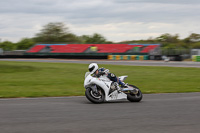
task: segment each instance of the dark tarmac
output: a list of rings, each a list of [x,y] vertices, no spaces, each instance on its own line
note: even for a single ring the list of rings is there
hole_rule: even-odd
[[[112,102],[101,104],[92,104],[84,97],[62,97],[40,98],[22,98],[0,99],[0,132],[3,133],[193,133],[200,133],[200,93],[173,93],[171,94],[144,94],[144,97],[142,101],[138,103],[132,103],[126,100]]]

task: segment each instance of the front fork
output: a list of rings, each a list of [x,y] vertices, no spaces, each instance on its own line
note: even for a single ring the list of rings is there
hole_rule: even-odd
[[[94,93],[98,94],[97,86],[96,85],[92,85],[91,88]]]

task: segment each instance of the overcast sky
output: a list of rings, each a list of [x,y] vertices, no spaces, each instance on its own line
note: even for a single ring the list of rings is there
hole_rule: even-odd
[[[157,37],[164,33],[179,34],[182,39],[192,33],[196,33],[200,34],[200,0],[0,0],[0,37],[1,41],[10,40],[8,41],[16,42],[25,37],[31,38],[37,33],[39,33],[42,27],[50,22],[64,22],[73,34],[80,35],[91,35],[94,33],[101,33],[107,40],[116,42],[120,41],[131,40],[146,39],[150,37]]]

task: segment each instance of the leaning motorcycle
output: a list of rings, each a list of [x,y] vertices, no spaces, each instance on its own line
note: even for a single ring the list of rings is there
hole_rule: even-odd
[[[106,74],[99,77],[100,78],[94,77],[88,72],[85,73],[84,88],[86,89],[85,94],[85,95],[89,101],[90,101],[93,103],[102,103],[108,101],[123,99],[126,99],[130,101],[131,102],[139,102],[141,101],[143,96],[141,90],[137,87],[133,85],[127,85],[127,87],[123,88],[121,88],[117,82],[114,82],[107,78]],[[119,79],[123,82],[129,76],[120,76]],[[107,74],[109,71],[110,70],[107,70]]]

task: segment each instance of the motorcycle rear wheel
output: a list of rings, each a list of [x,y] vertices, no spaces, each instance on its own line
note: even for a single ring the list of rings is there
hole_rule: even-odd
[[[86,87],[85,95],[87,99],[93,103],[100,104],[98,103],[103,103],[105,99],[105,95],[103,90],[100,88],[98,88],[98,93],[93,92],[92,88],[88,87],[87,89]]]
[[[141,101],[143,96],[141,90],[137,87],[133,85],[128,85],[131,86],[134,88],[138,89],[138,93],[136,94],[131,93],[131,92],[127,94],[127,99],[131,102],[140,102]]]

